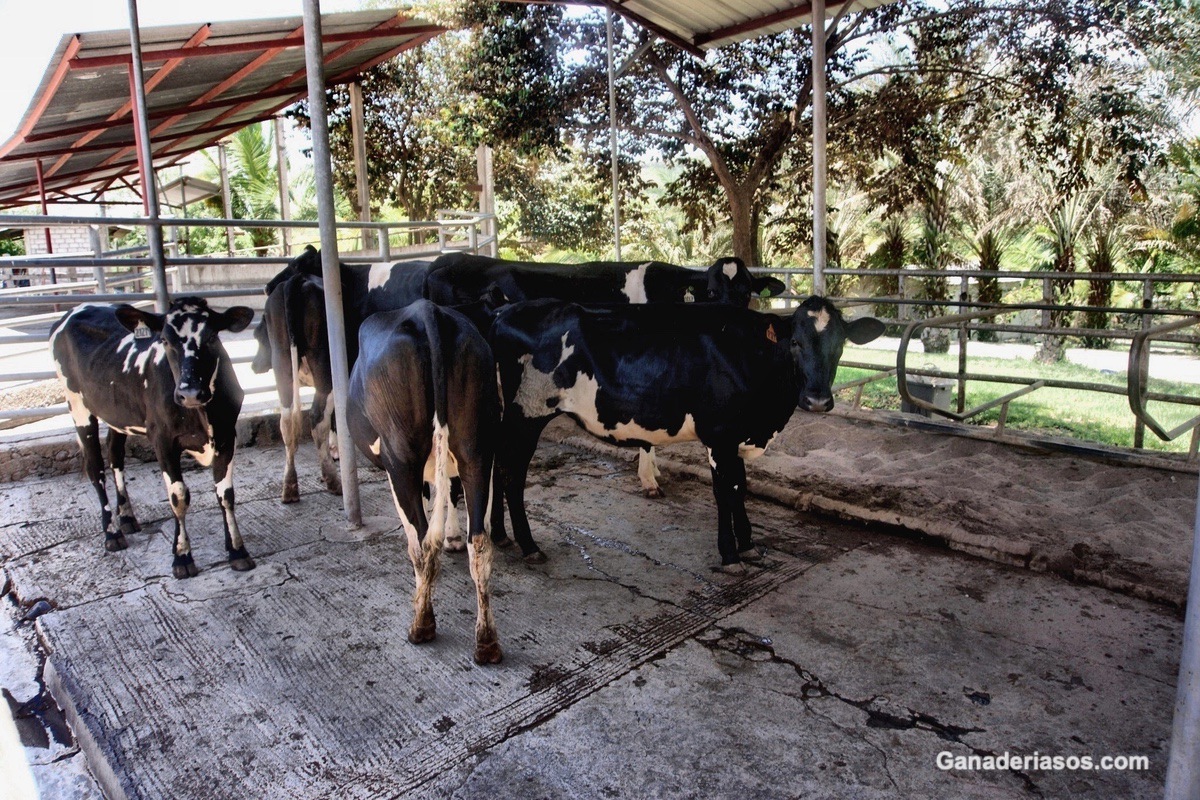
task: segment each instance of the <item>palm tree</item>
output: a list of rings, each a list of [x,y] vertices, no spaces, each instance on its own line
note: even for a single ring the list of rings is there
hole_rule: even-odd
[[[274,140],[269,123],[264,122],[251,125],[236,132],[227,142],[229,185],[233,218],[239,219],[278,219],[280,214],[278,205],[279,185],[274,153]],[[256,255],[266,255],[268,247],[277,244],[277,232],[271,228],[248,228],[243,233],[248,245]],[[211,154],[205,151],[208,176],[219,180],[219,167]]]

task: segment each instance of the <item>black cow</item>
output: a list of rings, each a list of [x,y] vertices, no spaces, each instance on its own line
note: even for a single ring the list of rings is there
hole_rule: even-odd
[[[235,426],[244,396],[218,334],[222,331],[240,332],[250,324],[254,313],[247,307],[234,307],[222,312],[209,308],[204,299],[186,296],[172,302],[165,316],[127,306],[80,305],[60,319],[51,330],[50,347],[77,431],[87,475],[95,487],[101,506],[106,550],[114,551],[126,548],[125,535],[140,529],[126,491],[124,476],[125,445],[128,433],[143,434],[149,439],[161,467],[175,521],[173,573],[177,579],[197,575],[185,523],[191,494],[182,481],[181,454],[185,451],[212,471],[216,494],[223,511],[226,547],[232,569],[243,572],[256,566],[246,550],[235,518],[232,462],[235,446]],[[98,419],[108,424],[108,447],[117,495],[117,523],[108,500],[98,434]]]
[[[754,554],[745,507],[746,479],[743,457],[757,457],[798,407],[819,413],[833,408],[831,387],[845,340],[863,344],[882,334],[883,324],[870,317],[847,323],[837,309],[823,298],[810,297],[789,317],[718,306],[619,306],[601,311],[553,301],[530,301],[501,309],[492,328],[492,343],[503,389],[504,407],[499,462],[515,538],[528,561],[546,559],[533,541],[524,505],[524,487],[528,468],[541,431],[555,415],[566,413],[588,432],[613,444],[640,447],[698,439],[708,450],[718,514],[718,547],[724,568]],[[493,517],[493,534],[501,536],[502,514]]]
[[[480,664],[497,663],[502,657],[490,608],[489,587],[493,545],[486,530],[491,512],[494,438],[498,430],[500,410],[494,362],[485,338],[465,316],[422,300],[402,310],[378,313],[365,320],[359,332],[359,357],[351,374],[347,418],[356,447],[373,463],[386,471],[397,510],[405,532],[416,578],[413,621],[408,638],[414,644],[432,640],[437,632],[430,598],[438,571],[440,545],[452,503],[449,482],[454,473],[460,478],[466,498],[470,567],[477,594],[475,661]],[[422,497],[423,480],[432,483],[432,519],[427,524]]]
[[[782,293],[786,287],[778,278],[752,276],[741,260],[733,257],[721,258],[705,271],[653,261],[639,262],[599,261],[573,264],[508,261],[465,253],[453,253],[441,256],[433,262],[425,283],[425,297],[441,305],[465,304],[477,301],[492,288],[498,289],[508,302],[549,298],[588,304],[713,302],[745,308],[752,298],[765,292],[772,296]]]
[[[300,500],[295,465],[295,453],[303,426],[298,391],[301,384],[315,388],[312,410],[312,435],[318,448],[322,477],[330,493],[341,493],[340,474],[334,462],[336,444],[333,427],[332,374],[325,315],[320,252],[309,246],[266,285],[267,301],[262,319],[254,334],[259,345],[252,365],[253,371],[260,374],[272,368],[281,407],[280,426],[285,448],[285,467],[281,498],[284,504]],[[359,325],[373,312],[402,308],[421,297],[430,262],[413,261],[387,265],[340,265],[344,316],[349,364],[353,364],[357,354]]]
[[[657,262],[592,262],[577,264],[514,262],[463,253],[442,255],[434,261],[425,283],[425,297],[443,305],[474,302],[487,295],[502,294],[502,301],[513,302],[535,299],[554,299],[586,304],[713,303],[746,308],[752,297],[765,293],[773,296],[783,292],[787,287],[776,278],[752,276],[740,258],[719,258],[706,271]],[[659,473],[652,448],[645,448],[639,456],[638,474],[647,497],[660,497],[664,494],[656,479]]]

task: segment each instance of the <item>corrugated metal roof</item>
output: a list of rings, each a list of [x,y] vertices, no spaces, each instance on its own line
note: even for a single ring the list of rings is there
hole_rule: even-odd
[[[141,33],[151,139],[156,167],[171,164],[245,126],[265,119],[307,95],[302,16],[284,18],[142,28]],[[91,199],[104,187],[122,185],[138,172],[130,99],[130,45],[128,29],[67,35],[62,38],[15,136],[0,147],[0,208],[34,202],[39,198],[37,168],[39,161],[50,200]],[[347,82],[366,69],[443,32],[444,28],[388,10],[322,15],[326,75],[330,85]]]
[[[686,50],[698,55],[709,49],[763,35],[781,32],[798,26],[811,24],[812,6],[810,0],[799,2],[792,0],[594,0],[593,4],[610,8]],[[826,4],[827,19],[831,19],[847,5],[851,11],[862,11],[888,4],[895,0],[830,0]]]

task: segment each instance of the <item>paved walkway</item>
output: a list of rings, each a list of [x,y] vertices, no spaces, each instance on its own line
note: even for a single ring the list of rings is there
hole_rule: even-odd
[[[35,651],[35,660],[4,659],[3,684],[29,713],[23,722],[29,760],[68,766],[60,797],[88,797],[79,751],[111,797],[532,797],[1160,797],[1182,626],[1176,610],[1141,598],[1136,571],[1124,593],[1061,578],[1051,556],[1069,543],[1113,554],[1109,570],[1145,559],[1147,572],[1169,560],[1185,534],[1172,530],[1141,546],[1111,534],[1143,493],[1159,492],[1146,507],[1194,508],[1196,479],[1013,450],[849,420],[806,416],[794,421],[750,475],[751,487],[785,502],[751,499],[750,516],[768,557],[741,577],[717,574],[712,493],[688,447],[664,448],[666,500],[645,500],[626,454],[578,449],[570,426],[556,427],[539,452],[528,493],[535,534],[551,561],[535,568],[502,554],[495,569],[495,606],[506,661],[490,669],[471,664],[473,600],[464,558],[448,556],[436,596],[440,639],[426,647],[407,644],[412,575],[380,475],[364,471],[363,508],[380,516],[367,531],[346,531],[336,499],[319,491],[310,447],[301,452],[302,503],[278,505],[278,448],[245,448],[238,462],[239,518],[258,569],[234,574],[223,565],[219,516],[202,472],[188,473],[194,501],[189,521],[202,574],[183,583],[172,578],[160,478],[153,464],[132,465],[129,482],[146,524],[122,554],[102,551],[91,490],[76,473],[7,486],[0,510],[0,551],[7,583],[5,641]],[[945,771],[936,767],[940,752],[962,757],[1035,753],[1053,756],[1147,756],[1146,771]],[[920,543],[899,529],[923,518],[974,537],[976,551],[1018,567]],[[1065,483],[1083,483],[1071,528],[1047,512],[1051,488],[1027,473],[1038,460]],[[852,514],[855,508],[891,515],[887,525],[842,524],[800,509]],[[64,707],[74,734],[58,736],[43,684]],[[988,471],[1012,487],[1002,496],[979,482]],[[983,451],[991,466],[968,469]],[[1141,532],[1174,522],[1142,521]]]

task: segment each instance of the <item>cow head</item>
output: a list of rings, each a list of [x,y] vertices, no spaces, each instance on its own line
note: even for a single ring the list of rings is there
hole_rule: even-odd
[[[252,371],[256,374],[263,374],[272,368],[272,358],[269,329],[268,310],[264,309],[259,323],[254,332],[254,337],[257,344],[255,355],[251,364]]]
[[[248,307],[234,307],[222,312],[209,308],[205,300],[197,297],[185,297],[173,301],[165,314],[160,315],[125,305],[116,309],[117,318],[129,331],[136,331],[142,324],[158,337],[158,341],[163,347],[175,380],[174,401],[184,408],[201,408],[212,399],[219,363],[224,354],[218,338],[220,331],[240,332],[250,325],[254,312]]]
[[[307,275],[319,278],[322,274],[322,265],[320,252],[311,245],[306,245],[303,251],[289,262],[287,266],[273,277],[264,287],[264,294],[269,295],[282,283],[297,275]]]
[[[718,258],[707,271],[708,285],[708,298],[710,302],[725,304],[741,308],[748,307],[752,297],[762,296],[764,290],[769,297],[783,293],[786,288],[784,283],[775,278],[767,276],[753,276],[740,258],[733,257]]]
[[[824,412],[833,409],[832,385],[846,340],[859,344],[864,344],[882,335],[885,325],[877,319],[865,317],[847,323],[838,309],[825,299],[813,296],[804,301],[792,315],[791,355],[796,367],[799,384],[798,408],[813,412]]]

